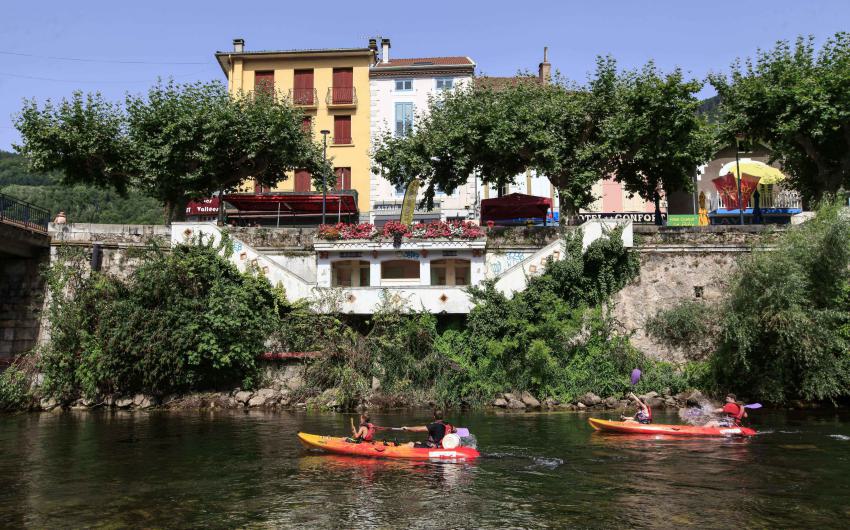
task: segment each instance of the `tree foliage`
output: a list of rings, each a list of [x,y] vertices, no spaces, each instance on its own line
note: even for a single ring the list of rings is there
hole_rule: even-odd
[[[775,251],[753,253],[742,261],[723,306],[722,332],[719,348],[713,359],[718,382],[728,388],[743,391],[748,395],[776,402],[792,399],[823,400],[847,396],[850,385],[850,339],[847,332],[850,315],[848,296],[850,281],[850,220],[838,204],[824,203],[818,211],[817,217],[783,235]]]
[[[720,74],[709,77],[720,97],[720,135],[725,142],[732,143],[735,133],[741,133],[769,145],[774,159],[780,161],[790,178],[789,183],[807,199],[819,199],[825,194],[834,194],[841,188],[850,189],[850,33],[840,32],[827,40],[820,50],[816,50],[813,37],[799,38],[793,46],[788,41],[781,41],[771,50],[759,51],[755,58],[736,62],[729,77]]]
[[[156,84],[144,95],[128,95],[123,105],[107,101],[98,93],[85,95],[79,92],[56,105],[49,101],[41,107],[35,100],[26,102],[16,122],[24,143],[16,147],[37,171],[61,171],[63,185],[86,184],[111,188],[122,194],[133,187],[160,201],[169,210],[168,218],[181,218],[187,201],[211,196],[214,192],[234,189],[249,177],[261,184],[272,186],[286,178],[286,171],[304,167],[319,176],[326,171],[319,148],[302,128],[302,113],[282,98],[263,92],[247,95],[230,95],[220,82],[181,84],[170,82]]]
[[[126,280],[106,274],[86,272],[85,257],[67,249],[48,274],[51,299],[49,310],[49,342],[41,353],[40,368],[44,374],[44,391],[66,401],[81,396],[95,397],[113,393],[124,394],[143,392],[160,395],[175,391],[209,389],[232,385],[253,386],[257,381],[256,357],[263,352],[265,341],[280,315],[288,310],[284,297],[270,286],[266,279],[258,274],[241,273],[221,255],[229,250],[226,239],[219,247],[203,241],[173,247],[167,254],[154,250]]]
[[[516,176],[529,169],[547,177],[558,191],[562,211],[568,216],[593,201],[592,186],[601,178],[613,173],[630,191],[652,200],[659,185],[674,190],[688,187],[694,167],[708,157],[710,150],[704,122],[696,113],[699,102],[695,96],[702,84],[684,79],[680,70],[662,76],[651,63],[641,70],[619,72],[613,58],[598,59],[596,72],[586,84],[578,84],[556,77],[552,83],[540,83],[536,77],[521,77],[505,85],[483,78],[432,101],[429,114],[419,117],[415,130],[404,138],[385,133],[374,150],[375,169],[397,186],[417,177],[426,181],[425,201],[430,203],[437,189],[450,193],[473,175],[478,175],[484,183],[498,187],[514,182]]]

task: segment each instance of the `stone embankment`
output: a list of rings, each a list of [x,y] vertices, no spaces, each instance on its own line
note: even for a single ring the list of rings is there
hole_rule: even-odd
[[[593,393],[588,393],[573,401],[563,403],[554,398],[547,398],[542,402],[527,392],[520,393],[506,393],[497,395],[491,406],[513,411],[522,412],[528,410],[565,410],[583,412],[609,410],[624,410],[635,405],[629,400],[612,396],[603,398]],[[683,408],[689,406],[698,406],[707,399],[698,391],[684,392],[672,395],[668,392],[659,393],[653,391],[637,396],[652,409],[672,408]]]

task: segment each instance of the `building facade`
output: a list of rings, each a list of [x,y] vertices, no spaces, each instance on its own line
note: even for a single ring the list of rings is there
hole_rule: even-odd
[[[471,82],[475,67],[474,61],[467,56],[411,58],[392,58],[390,54],[390,39],[383,39],[381,43],[381,58],[370,70],[371,132],[373,141],[387,133],[397,136],[405,136],[413,130],[416,120],[427,114],[431,102],[447,91],[466,86]],[[438,190],[434,202],[434,207],[431,211],[417,209],[414,216],[416,221],[458,219],[470,219],[474,217],[477,197],[474,177],[449,195]],[[371,181],[371,222],[381,225],[390,219],[399,219],[405,187],[395,187],[378,173],[373,173]]]
[[[356,202],[361,218],[369,215],[371,201],[370,192],[370,153],[371,147],[369,69],[374,64],[377,51],[375,43],[371,42],[369,47],[306,50],[246,51],[243,39],[234,39],[232,52],[216,52],[216,57],[228,81],[230,94],[247,94],[259,89],[272,90],[305,112],[305,127],[310,127],[316,141],[322,142],[321,130],[329,131],[327,153],[337,176],[337,190],[356,190]],[[315,190],[309,172],[296,170],[274,190],[259,190],[250,185],[246,191],[262,192],[267,191],[300,193],[307,194]]]

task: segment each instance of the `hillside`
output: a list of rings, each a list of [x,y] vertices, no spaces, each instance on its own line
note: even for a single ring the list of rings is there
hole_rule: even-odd
[[[0,192],[49,210],[52,218],[60,211],[65,211],[69,222],[119,223],[124,224],[162,224],[164,219],[162,206],[154,199],[132,191],[126,197],[122,197],[113,190],[82,185],[66,186],[61,184],[61,175],[53,173],[35,173],[28,171],[25,160],[20,155],[0,150]]]

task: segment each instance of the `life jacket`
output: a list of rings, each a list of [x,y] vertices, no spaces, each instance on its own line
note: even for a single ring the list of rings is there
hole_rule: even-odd
[[[367,429],[366,435],[362,436],[361,440],[366,441],[372,441],[376,431],[375,425],[371,423],[361,423],[360,425],[361,427],[365,426]]]
[[[733,414],[727,412],[725,416],[728,421],[737,426],[740,426],[746,410],[743,406],[737,403],[733,403],[737,408],[737,412]]]

